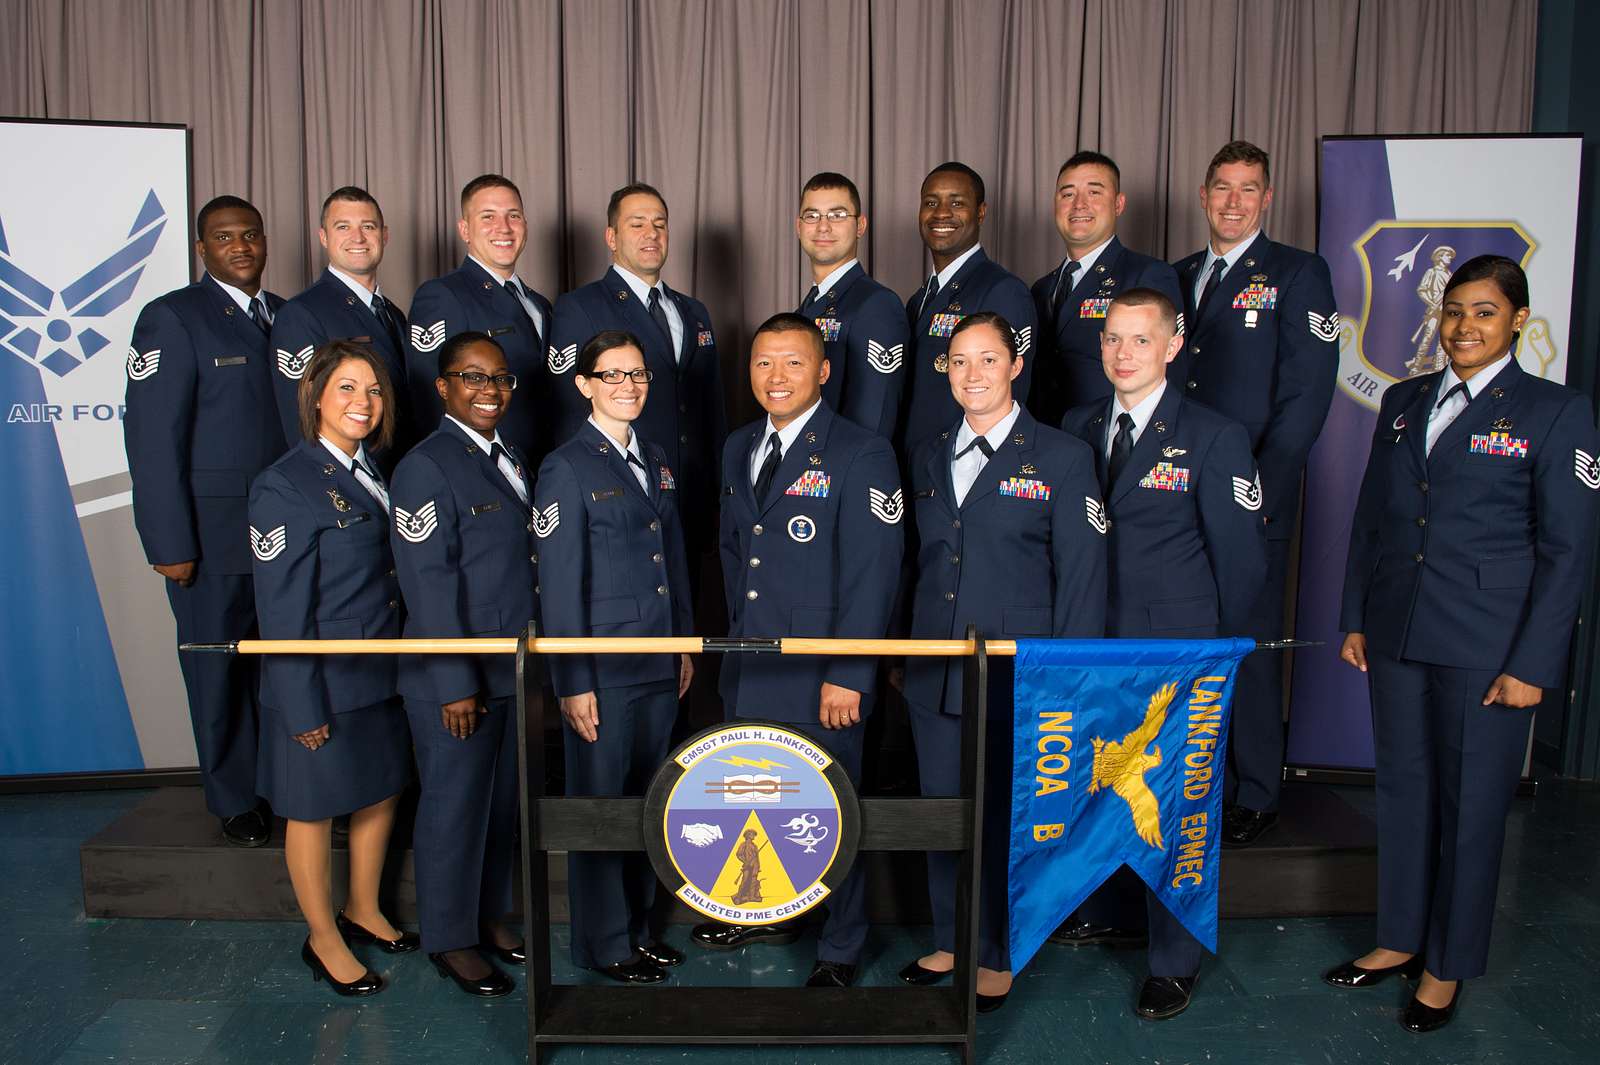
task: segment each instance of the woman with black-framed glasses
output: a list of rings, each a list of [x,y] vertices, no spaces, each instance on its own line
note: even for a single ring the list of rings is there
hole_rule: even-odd
[[[604,331],[590,340],[579,355],[573,384],[591,405],[591,414],[576,436],[549,454],[539,470],[537,499],[542,621],[547,636],[632,637],[690,635],[693,624],[685,544],[679,513],[677,483],[660,447],[640,440],[631,427],[644,408],[651,378],[639,341],[626,331]],[[652,773],[665,758],[678,703],[689,684],[693,667],[688,655],[553,655],[550,671],[563,715],[568,795],[643,795]],[[660,927],[647,927],[656,878],[643,854],[575,853],[568,856],[573,962],[624,983],[655,983],[683,959],[682,953],[660,941]]]

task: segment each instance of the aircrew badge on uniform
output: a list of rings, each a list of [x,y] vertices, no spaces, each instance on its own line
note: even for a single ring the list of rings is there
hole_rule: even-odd
[[[1152,467],[1138,483],[1139,487],[1159,490],[1188,492],[1190,483],[1190,469],[1183,467],[1177,467],[1169,462],[1161,462]]]
[[[126,372],[129,380],[142,381],[154,375],[159,369],[161,350],[157,349],[142,353],[130,346],[127,353]]]
[[[706,729],[677,748],[654,776],[644,801],[646,851],[658,876],[679,900],[700,914],[729,924],[764,924],[796,917],[825,902],[839,886],[854,861],[860,830],[859,801],[842,766],[817,744],[793,728],[759,721],[742,721]]]
[[[785,489],[785,495],[827,498],[831,479],[826,472],[814,469],[806,471]]]
[[[1033,475],[1037,473],[1036,467],[1032,464],[1022,464],[1018,472],[1023,475]]]
[[[1469,453],[1526,458],[1528,453],[1528,442],[1526,438],[1513,438],[1506,432],[1492,432],[1488,434],[1473,434],[1470,439]]]
[[[1171,446],[1162,447],[1161,453],[1164,458],[1170,458],[1179,457],[1187,454],[1187,449]]]
[[[1492,423],[1491,428],[1497,431],[1508,431],[1512,429],[1513,425],[1512,421],[1508,418],[1501,417],[1497,419]]]
[[[1111,297],[1093,297],[1082,301],[1079,313],[1079,319],[1104,319],[1107,315],[1109,307],[1112,301]]]
[[[998,491],[1003,496],[1040,501],[1049,501],[1051,492],[1051,486],[1037,479],[1018,477],[1012,477],[998,483]]]
[[[314,352],[314,345],[308,345],[293,354],[283,349],[276,349],[276,361],[279,371],[287,378],[293,380],[300,380],[309,361]]]
[[[341,513],[349,512],[351,509],[351,505],[335,487],[326,491],[335,510]]]
[[[437,527],[436,503],[430,499],[413,513],[398,506],[392,507],[396,530],[403,539],[410,543],[420,543],[426,540]]]
[[[821,332],[825,341],[836,341],[841,333],[842,323],[838,318],[817,318],[813,320]]]
[[[664,462],[659,467],[659,479],[658,486],[660,491],[676,490],[676,482],[671,470]]]
[[[930,324],[929,336],[947,338],[953,335],[955,328],[964,316],[959,314],[945,313],[933,314]],[[944,372],[941,367],[939,372]]]
[[[1235,297],[1232,305],[1234,309],[1259,310],[1276,308],[1279,292],[1277,286],[1268,286],[1253,281],[1240,291]]]

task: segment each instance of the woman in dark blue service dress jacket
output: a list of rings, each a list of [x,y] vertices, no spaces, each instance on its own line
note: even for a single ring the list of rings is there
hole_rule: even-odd
[[[654,637],[692,634],[693,620],[677,481],[661,447],[641,440],[631,427],[646,405],[651,377],[638,339],[625,331],[604,331],[589,340],[578,357],[573,384],[589,403],[592,412],[575,437],[553,451],[540,466],[535,510],[539,513],[540,605],[545,635],[586,637]],[[693,676],[688,655],[572,655],[551,659],[552,678],[563,716],[568,795],[641,795],[667,753],[678,702]],[[575,853],[569,856],[572,962],[624,983],[658,983],[684,955],[659,941],[660,928],[646,928],[657,879],[643,854]]]
[[[1564,665],[1592,546],[1600,449],[1588,400],[1571,388],[1524,373],[1514,356],[1518,336],[1530,313],[1526,276],[1515,261],[1480,255],[1457,268],[1443,294],[1439,339],[1451,365],[1442,371],[1394,384],[1384,395],[1352,528],[1342,608],[1343,660],[1368,673],[1374,725],[1379,853],[1378,949],[1326,973],[1325,981],[1342,988],[1365,988],[1395,973],[1421,980],[1401,1019],[1412,1031],[1429,1031],[1449,1023],[1463,982],[1485,971],[1504,834],[1504,821],[1523,763],[1533,709],[1546,691],[1564,684]]]
[[[909,469],[919,547],[911,629],[912,638],[960,638],[971,623],[989,638],[1095,638],[1103,634],[1106,593],[1106,530],[1093,454],[1085,443],[1039,423],[1013,399],[1012,384],[1024,368],[1009,321],[992,311],[964,317],[951,336],[947,372],[951,392],[963,411],[963,420],[914,448]],[[1011,677],[1008,660],[991,661],[982,897],[979,901],[978,1009],[985,1012],[1002,1006],[1011,984],[1006,913],[1011,764]],[[957,795],[960,787],[962,668],[943,658],[913,657],[906,662],[905,687],[924,796]],[[934,951],[906,965],[899,974],[907,983],[926,984],[943,979],[954,967],[956,860],[950,853],[929,853],[929,892],[934,916]]]
[[[518,385],[498,344],[481,332],[465,331],[447,340],[439,353],[436,386],[446,412],[439,428],[402,458],[394,474],[392,540],[399,578],[407,606],[406,637],[514,637],[537,615],[531,473],[517,449],[502,439],[498,427]],[[518,809],[514,662],[511,656],[417,655],[402,662],[400,686],[412,734],[421,789],[414,833],[415,875],[423,946],[440,973],[468,994],[492,998],[509,993],[513,982],[485,958],[482,949],[513,965],[525,962],[524,944],[499,922],[511,910],[513,853]]]
[[[342,995],[369,995],[383,989],[383,980],[352,955],[349,943],[372,943],[389,954],[417,950],[417,936],[395,930],[378,906],[379,884],[398,797],[411,776],[410,738],[397,693],[397,666],[392,656],[266,655],[261,667],[258,790],[287,821],[285,857],[298,904],[311,930],[300,955],[312,973]],[[300,443],[256,478],[248,502],[259,632],[266,639],[398,637],[402,615],[388,539],[388,498],[365,443],[381,452],[393,436],[394,389],[380,357],[364,346],[337,340],[318,349],[304,372],[298,394]],[[348,898],[344,910],[334,914],[330,876],[331,817],[350,814]]]

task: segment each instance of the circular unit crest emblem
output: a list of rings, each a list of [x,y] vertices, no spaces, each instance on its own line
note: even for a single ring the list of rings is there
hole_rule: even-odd
[[[658,876],[681,901],[699,914],[730,924],[767,924],[795,917],[824,902],[837,889],[854,861],[861,826],[857,796],[844,768],[819,745],[792,727],[763,721],[743,720],[706,729],[678,747],[657,771],[646,794],[644,809],[646,850]]]

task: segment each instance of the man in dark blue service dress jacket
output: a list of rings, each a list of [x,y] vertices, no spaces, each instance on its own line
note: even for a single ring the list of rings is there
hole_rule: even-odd
[[[888,624],[903,551],[904,503],[895,455],[887,441],[838,416],[820,399],[827,372],[821,333],[810,319],[782,313],[765,321],[751,343],[751,387],[768,416],[731,434],[724,450],[720,548],[732,637],[777,638],[789,636],[883,638]],[[865,719],[871,711],[877,664],[871,657],[772,656],[727,657],[719,681],[727,718],[764,718],[789,724],[818,742],[859,783]],[[808,987],[843,987],[852,984],[867,931],[862,870],[857,863],[831,897]],[[714,949],[728,949],[759,941],[791,942],[799,932],[788,923],[770,926],[703,924],[692,932],[696,943]]]
[[[986,256],[979,242],[981,226],[987,214],[984,180],[971,168],[956,161],[935,166],[921,185],[918,216],[919,230],[932,259],[933,273],[905,305],[911,332],[909,389],[897,439],[899,453],[908,456],[915,445],[955,424],[963,412],[952,396],[946,376],[949,340],[961,316],[981,310],[999,313],[1012,325],[1023,370],[1013,385],[1014,397],[1026,405],[1032,373],[1031,355],[1035,325],[1034,304],[1025,283]]]
[[[499,174],[484,174],[469,181],[462,191],[457,234],[466,247],[466,257],[455,271],[422,284],[413,298],[408,336],[408,385],[413,416],[423,435],[439,422],[443,409],[434,385],[439,348],[453,335],[466,331],[484,332],[498,344],[522,391],[506,413],[498,431],[533,462],[555,442],[544,422],[549,413],[543,370],[545,349],[553,316],[550,302],[516,275],[516,266],[527,240],[527,224],[518,187]]]
[[[1102,366],[1099,337],[1111,299],[1123,292],[1140,287],[1156,289],[1181,306],[1177,275],[1167,263],[1126,249],[1116,235],[1116,223],[1126,207],[1126,195],[1120,190],[1120,170],[1112,159],[1095,151],[1078,151],[1059,169],[1054,198],[1055,225],[1065,244],[1067,253],[1059,265],[1034,283],[1032,293],[1040,326],[1035,359],[1039,367],[1030,407],[1040,421],[1055,426],[1068,409],[1112,394]]]
[[[322,204],[318,235],[328,257],[328,267],[314,284],[287,302],[274,320],[271,335],[275,371],[273,379],[278,411],[286,440],[299,440],[297,389],[314,350],[331,339],[344,339],[369,346],[380,355],[394,385],[400,409],[384,413],[394,419],[394,439],[385,454],[374,456],[385,472],[391,472],[397,459],[419,436],[409,412],[406,378],[406,319],[403,311],[382,293],[377,274],[390,235],[377,201],[364,189],[348,185],[332,191]]]
[[[391,494],[394,556],[407,610],[404,635],[410,637],[506,637],[519,635],[537,615],[535,553],[539,518],[532,513],[532,473],[521,451],[498,434],[498,425],[514,395],[505,356],[485,333],[459,333],[440,348],[435,379],[446,414],[438,429],[404,456],[394,475]],[[468,994],[489,997],[507,994],[513,983],[480,954],[480,947],[514,965],[526,960],[522,944],[499,923],[512,906],[512,867],[518,808],[516,681],[512,656],[418,655],[403,662],[399,685],[413,739],[421,788],[414,831],[415,873],[422,942],[440,972]]]
[[[1262,498],[1247,437],[1240,425],[1187,398],[1165,380],[1165,370],[1183,344],[1172,300],[1153,289],[1134,289],[1113,298],[1101,338],[1104,372],[1114,389],[1113,398],[1080,406],[1067,414],[1063,427],[1094,447],[1104,488],[1108,534],[1109,589],[1106,636],[1119,638],[1202,639],[1238,632],[1259,591],[1265,570]],[[1189,1005],[1203,949],[1146,886],[1124,866],[1054,935],[1055,940],[1077,944],[1137,939],[1142,925],[1149,928],[1149,970],[1135,1010],[1152,1021],[1178,1015]]]
[[[135,523],[148,561],[163,575],[180,642],[224,642],[247,638],[256,626],[247,514],[249,481],[288,448],[273,400],[268,333],[283,300],[259,287],[268,251],[260,212],[243,199],[224,195],[208,202],[198,214],[196,250],[207,272],[198,282],[153,300],[139,313],[127,359],[125,442],[132,482]],[[180,654],[207,806],[222,822],[225,839],[240,846],[260,846],[268,840],[269,824],[256,796],[257,716],[256,668],[247,659],[229,655]]]
[[[900,297],[870,277],[860,265],[857,248],[869,225],[857,188],[848,177],[834,172],[820,172],[805,184],[795,225],[797,238],[810,264],[810,285],[796,313],[813,320],[823,335],[830,371],[822,396],[832,410],[877,435],[892,437],[899,410],[909,329]]]
[[[588,416],[589,406],[571,382],[578,353],[596,333],[608,330],[629,331],[643,343],[646,367],[653,372],[650,401],[634,428],[642,438],[660,444],[677,476],[692,578],[696,579],[699,555],[711,547],[714,531],[719,454],[727,433],[718,355],[710,316],[702,302],[669,288],[660,278],[668,257],[668,210],[663,196],[649,185],[631,184],[614,191],[608,204],[605,236],[613,264],[601,278],[558,298],[547,365],[558,410],[557,438],[570,439]]]
[[[1299,510],[1304,463],[1326,419],[1335,383],[1339,326],[1327,263],[1319,256],[1269,240],[1260,227],[1272,200],[1268,155],[1254,145],[1239,140],[1224,146],[1213,158],[1200,193],[1211,235],[1207,248],[1175,263],[1183,296],[1186,342],[1167,375],[1187,396],[1244,425],[1259,469],[1268,546],[1267,578],[1243,633],[1259,639],[1280,639],[1286,636],[1284,616],[1289,549]],[[1224,846],[1248,846],[1276,822],[1283,754],[1282,665],[1273,654],[1246,657],[1237,675],[1231,731],[1223,837]]]

